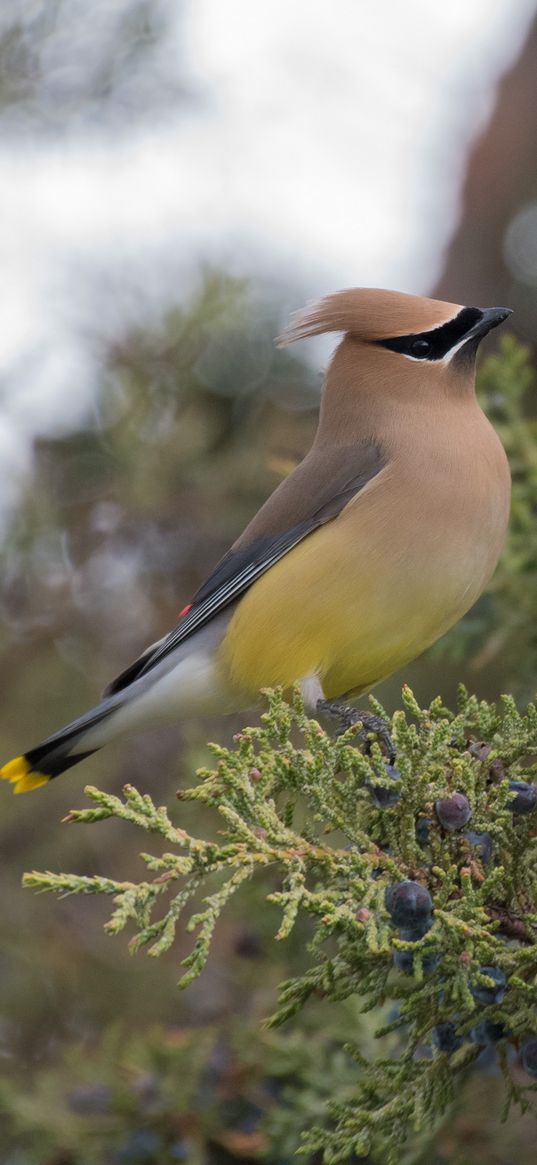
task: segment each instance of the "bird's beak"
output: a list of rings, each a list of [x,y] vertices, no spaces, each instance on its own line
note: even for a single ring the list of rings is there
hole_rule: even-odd
[[[501,307],[495,307],[491,308],[481,309],[481,317],[469,332],[466,338],[467,340],[475,338],[481,340],[488,332],[502,323],[512,314],[512,309]]]

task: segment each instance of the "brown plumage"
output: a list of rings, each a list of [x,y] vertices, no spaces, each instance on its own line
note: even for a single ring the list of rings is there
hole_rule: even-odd
[[[320,697],[337,698],[360,693],[417,656],[458,620],[480,594],[494,570],[504,540],[509,510],[510,478],[503,448],[475,398],[474,357],[481,338],[509,314],[507,309],[475,309],[376,289],[351,289],[330,296],[295,317],[278,342],[285,344],[327,331],[345,332],[326,373],[317,436],[304,461],[275,491],[198,592],[177,627],[122,674],[99,706],[2,770],[21,791],[54,776],[112,738],[156,720],[190,715],[199,711],[229,711],[256,702],[261,687],[300,681],[312,709]]]

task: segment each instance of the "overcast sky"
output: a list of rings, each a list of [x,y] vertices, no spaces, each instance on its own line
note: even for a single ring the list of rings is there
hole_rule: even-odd
[[[32,435],[74,427],[87,410],[99,378],[100,340],[186,296],[202,260],[218,261],[258,282],[266,275],[289,287],[289,302],[345,285],[381,285],[426,292],[434,282],[456,223],[468,146],[491,114],[497,81],[519,52],[537,7],[535,0],[454,0],[438,5],[428,0],[306,0],[191,0],[183,5],[159,0],[168,29],[147,73],[148,116],[103,121],[45,134],[38,129],[0,138],[0,374],[3,386],[0,434],[5,509],[29,463]],[[73,0],[62,44],[51,40],[47,61],[55,84],[67,49],[71,77],[99,64],[111,15],[108,0]],[[176,81],[178,77],[195,98],[185,104]],[[151,100],[157,90],[164,96],[152,115]],[[116,14],[130,2],[117,0]]]

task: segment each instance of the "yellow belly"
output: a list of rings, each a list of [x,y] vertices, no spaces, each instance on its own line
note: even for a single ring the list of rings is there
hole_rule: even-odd
[[[309,536],[251,587],[236,609],[220,649],[219,662],[225,681],[252,700],[263,686],[287,685],[312,675],[318,676],[328,699],[367,689],[417,656],[460,618],[476,599],[493,571],[503,541],[505,515],[488,506],[472,527],[466,515],[462,522],[456,505],[442,524],[435,523],[426,501],[410,522],[404,491],[394,500],[392,488],[389,508],[382,499],[390,481],[349,505],[337,519]]]

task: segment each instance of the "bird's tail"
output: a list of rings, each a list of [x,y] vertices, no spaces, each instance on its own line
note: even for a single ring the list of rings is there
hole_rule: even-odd
[[[190,640],[145,675],[142,668],[130,667],[110,686],[99,704],[21,756],[14,759],[0,769],[0,777],[12,782],[16,793],[26,792],[45,784],[115,739],[157,724],[209,711],[228,712],[236,707],[235,698],[230,696],[215,664],[215,646],[221,639],[222,629],[217,620],[213,620],[212,629],[193,652]]]
[[[0,769],[0,777],[9,781],[14,785],[13,792],[17,794],[38,788],[98,750],[100,744],[90,747],[84,743],[85,739],[94,735],[90,730],[108,718],[117,705],[115,699],[105,699],[99,705],[66,726],[26,753],[12,760]]]

